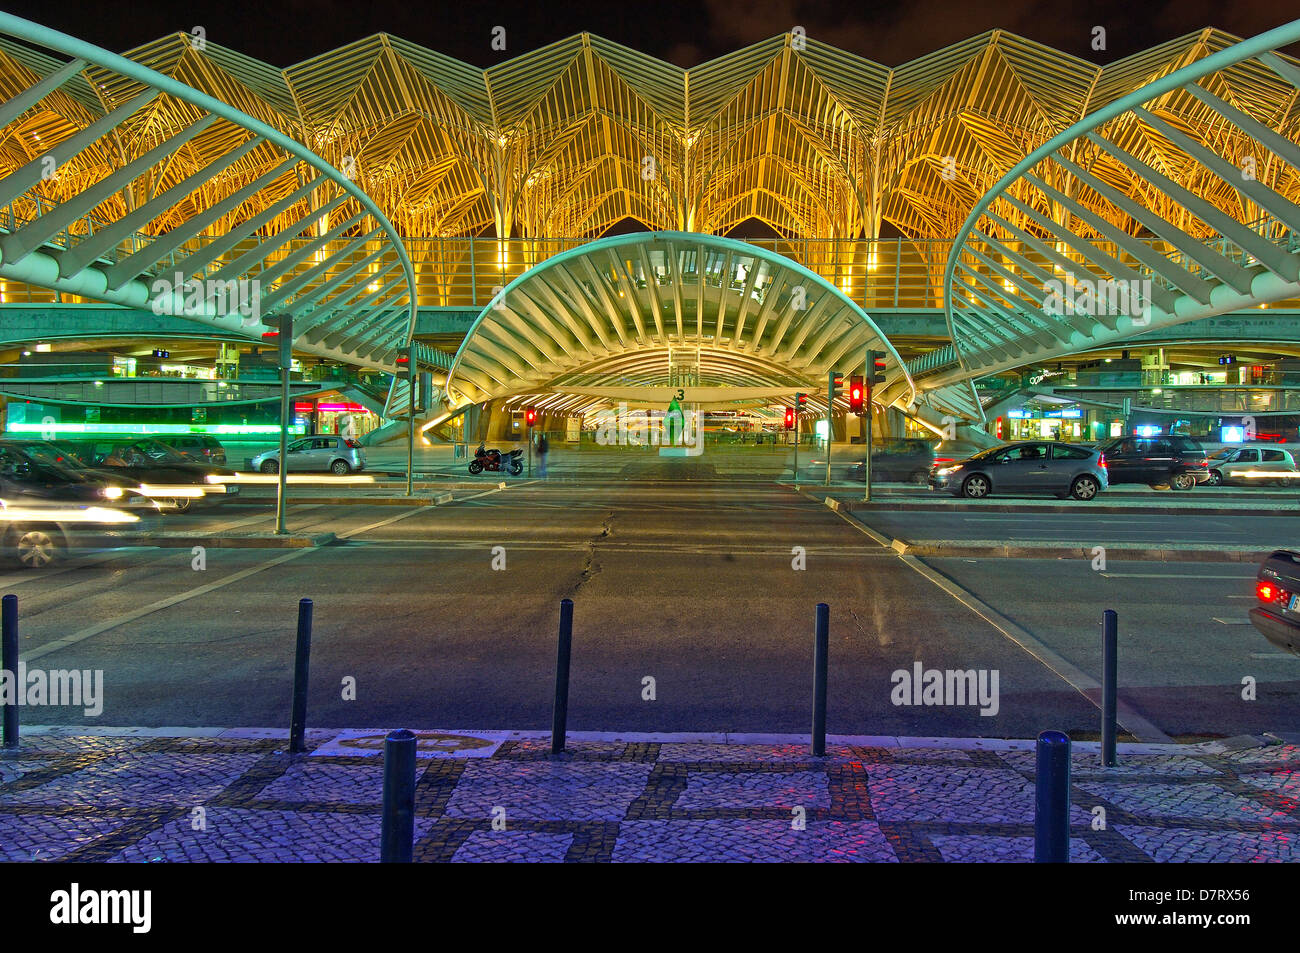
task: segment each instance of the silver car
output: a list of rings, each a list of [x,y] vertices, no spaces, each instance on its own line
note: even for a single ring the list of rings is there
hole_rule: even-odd
[[[1300,478],[1293,456],[1289,451],[1272,446],[1245,446],[1219,450],[1209,456],[1207,463],[1210,470],[1210,485],[1232,484],[1258,485],[1300,485],[1296,482]]]
[[[1109,484],[1104,456],[1097,449],[1053,441],[1030,441],[1014,443],[982,451],[954,464],[938,467],[928,480],[932,489],[943,490],[970,498],[984,498],[995,492],[1014,494],[1051,493],[1062,498],[1070,496],[1082,501],[1091,500]]]
[[[293,440],[287,445],[288,471],[326,471],[339,475],[345,475],[354,471],[364,470],[366,465],[365,451],[357,441],[334,435],[316,435]],[[250,459],[250,469],[264,473],[278,473],[280,467],[278,447]]]

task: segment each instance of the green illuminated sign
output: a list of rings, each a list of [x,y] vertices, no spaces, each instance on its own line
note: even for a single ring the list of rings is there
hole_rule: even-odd
[[[131,435],[180,434],[200,433],[215,435],[277,435],[280,430],[278,425],[171,424],[93,423],[39,423],[9,422],[6,428],[6,432],[30,434],[127,434]],[[287,428],[291,434],[302,435],[307,431],[305,425],[295,424]]]

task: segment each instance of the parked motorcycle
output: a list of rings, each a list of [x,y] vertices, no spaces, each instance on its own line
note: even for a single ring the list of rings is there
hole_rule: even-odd
[[[469,473],[476,475],[485,471],[494,472],[507,472],[511,475],[518,476],[523,472],[523,464],[521,459],[523,451],[519,449],[508,451],[504,454],[500,451],[495,449],[487,450],[481,443],[475,453],[475,459],[468,464]]]

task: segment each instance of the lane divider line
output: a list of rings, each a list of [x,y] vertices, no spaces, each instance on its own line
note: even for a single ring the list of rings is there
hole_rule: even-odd
[[[975,595],[924,563],[918,558],[899,551],[900,560],[999,631],[1003,636],[1039,662],[1100,710],[1101,704],[1101,685],[1097,680],[1068,661],[1030,633],[1002,615]],[[1173,739],[1121,699],[1117,702],[1117,720],[1122,727],[1140,741],[1171,743]],[[837,509],[836,513],[850,525],[871,536],[868,528]]]

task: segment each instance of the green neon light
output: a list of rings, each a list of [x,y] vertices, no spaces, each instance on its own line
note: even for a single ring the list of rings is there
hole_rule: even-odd
[[[240,425],[128,424],[48,423],[21,423],[11,422],[6,427],[6,431],[12,433],[65,434],[91,434],[166,435],[175,434],[246,435],[278,435],[281,428],[277,425]],[[295,424],[288,428],[289,434],[302,435],[306,433],[306,426]]]

